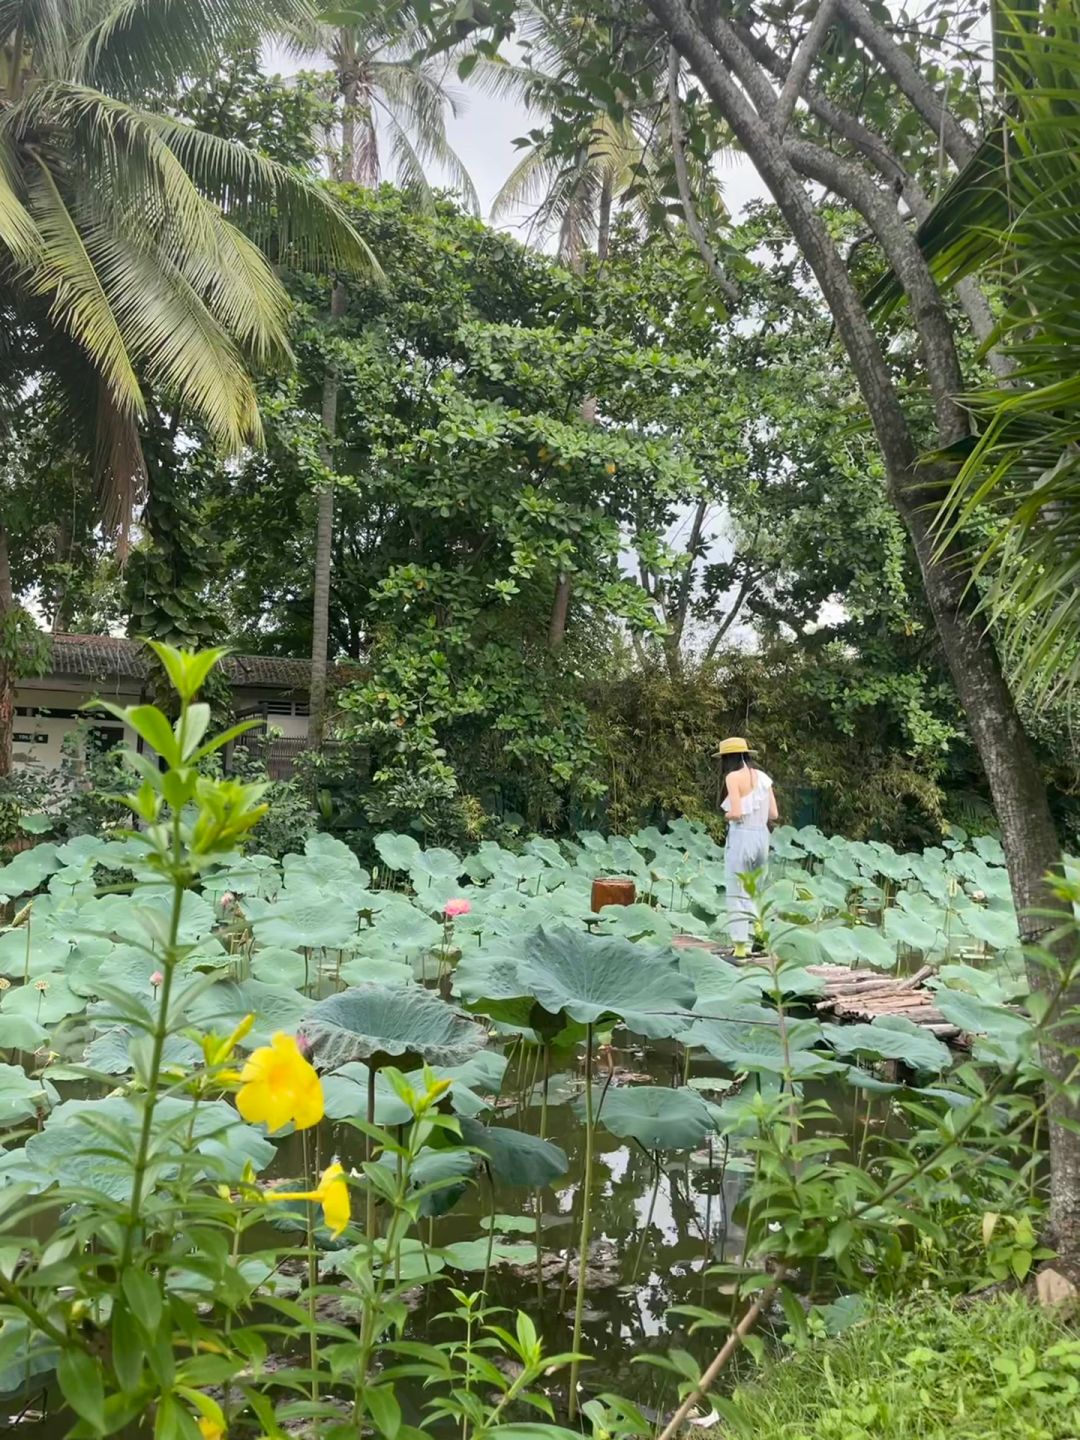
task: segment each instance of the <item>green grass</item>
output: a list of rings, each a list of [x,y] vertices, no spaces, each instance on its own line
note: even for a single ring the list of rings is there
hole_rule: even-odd
[[[767,1363],[753,1381],[739,1386],[729,1399],[717,1402],[723,1416],[711,1438],[753,1436],[755,1440],[997,1440],[1077,1440],[1080,1435],[1080,1333],[1017,1297],[1007,1297],[959,1309],[945,1300],[873,1310],[867,1319],[835,1339],[815,1342],[784,1360]]]

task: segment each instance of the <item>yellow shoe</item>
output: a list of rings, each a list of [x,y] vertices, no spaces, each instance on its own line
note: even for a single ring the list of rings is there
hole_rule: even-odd
[[[739,960],[749,958],[750,952],[750,948],[748,943],[743,942],[734,944],[733,951],[733,957]]]

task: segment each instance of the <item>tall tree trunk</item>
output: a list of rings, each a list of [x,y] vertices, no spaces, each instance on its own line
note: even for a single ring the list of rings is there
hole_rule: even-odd
[[[572,577],[566,573],[560,573],[557,579],[555,592],[549,620],[548,635],[548,650],[557,651],[564,641],[572,590]]]
[[[928,506],[928,482],[944,484],[948,474],[922,467],[882,349],[839,252],[768,118],[777,96],[732,28],[713,9],[705,35],[680,0],[646,0],[765,181],[819,284],[847,352],[873,424],[885,464],[889,495],[910,535],[944,655],[988,779],[1001,831],[1022,938],[1042,941],[1055,924],[1071,922],[1071,910],[1055,898],[1045,877],[1061,869],[1061,851],[1042,778],[995,650],[969,588],[970,566],[958,548],[938,556]],[[1073,1063],[1069,1050],[1080,1037],[1065,1032],[1043,1054],[1050,1075],[1051,1225],[1059,1251],[1069,1263],[1080,1263],[1080,1136],[1072,1130],[1076,1107],[1053,1084],[1063,1082]],[[930,371],[943,363],[931,329],[913,312]],[[1042,989],[1048,980],[1041,966],[1030,967],[1031,984]],[[1068,964],[1073,957],[1070,943],[1059,958]],[[843,12],[850,17],[858,0],[847,0]],[[755,103],[734,82],[737,73]]]
[[[613,196],[613,183],[610,175],[605,175],[602,181],[598,207],[597,236],[597,257],[602,262],[606,261],[609,253],[610,245]]]
[[[325,734],[331,580],[333,555],[334,487],[332,483],[322,488],[318,494],[313,592],[312,641],[308,739],[313,748],[321,748]],[[356,106],[359,84],[349,33],[343,30],[339,41],[343,56],[353,61],[342,73],[343,139],[339,179],[346,184],[355,181],[356,153]],[[332,472],[334,467],[333,445],[336,438],[340,379],[336,363],[331,360],[324,379],[321,410],[322,436],[319,455],[327,470]],[[346,312],[348,299],[345,285],[338,279],[333,286],[330,309],[331,331]]]
[[[329,637],[329,618],[332,564],[335,491],[331,482],[318,491],[313,597],[311,672],[308,734],[309,744],[316,749],[322,746],[325,730]],[[334,461],[333,442],[336,435],[340,380],[335,361],[331,361],[324,380],[321,413],[323,435],[320,442],[320,457],[327,470],[333,471]],[[347,307],[347,292],[340,281],[333,286],[330,311],[331,321],[340,320]]]
[[[14,605],[7,531],[0,519],[0,729],[0,779],[8,777],[12,769],[12,749],[15,681],[16,668],[13,657],[7,659],[8,639],[7,631]]]

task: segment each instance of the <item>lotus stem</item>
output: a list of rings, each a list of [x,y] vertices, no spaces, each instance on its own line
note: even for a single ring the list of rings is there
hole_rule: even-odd
[[[585,1299],[587,1258],[590,1235],[591,1211],[591,1195],[595,1123],[593,1111],[592,1087],[593,1071],[593,1024],[588,1023],[586,1037],[585,1088],[585,1148],[582,1190],[582,1210],[578,1249],[578,1272],[572,1347],[573,1356],[569,1378],[568,1416],[572,1423],[578,1414],[577,1391],[580,1362],[579,1358]]]
[[[651,1156],[654,1170],[654,1182],[652,1186],[647,1216],[642,1230],[631,1274],[630,1283],[636,1284],[646,1242],[653,1220],[661,1179],[661,1169],[659,1152]]]
[[[364,1153],[365,1165],[371,1164],[373,1153],[373,1142],[371,1130],[375,1123],[376,1070],[373,1064],[369,1064],[368,1071],[367,1104],[367,1123],[369,1128],[365,1135]],[[375,1190],[369,1174],[366,1178],[366,1230],[371,1256],[371,1263],[374,1263],[375,1223]]]
[[[318,1352],[316,1304],[316,1290],[318,1275],[314,1228],[313,1202],[309,1200],[305,1202],[308,1276],[309,1360],[311,1371],[311,1399],[313,1404],[318,1404],[319,1396],[318,1371]],[[306,1185],[313,1187],[315,1182],[311,1171],[307,1130],[301,1132],[304,1176]]]
[[[493,1178],[490,1165],[485,1162],[484,1167],[488,1185],[490,1199],[488,1217],[488,1241],[482,1285],[486,1305],[488,1299],[488,1287],[493,1255],[495,1228],[495,1194]]]

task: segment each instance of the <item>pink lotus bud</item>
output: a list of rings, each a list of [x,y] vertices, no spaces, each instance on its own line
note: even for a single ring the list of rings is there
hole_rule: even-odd
[[[311,1051],[312,1047],[309,1038],[301,1032],[298,1032],[295,1038],[297,1048],[302,1055],[307,1056]]]
[[[470,913],[471,911],[471,904],[469,900],[464,898],[455,898],[446,902],[443,912],[447,918],[452,918]]]
[[[227,910],[236,905],[236,895],[232,892],[224,892],[221,897],[220,903],[223,910]]]
[[[154,971],[150,978],[150,983],[155,989],[163,984],[164,977],[161,971]]]

